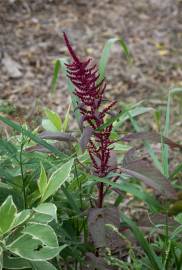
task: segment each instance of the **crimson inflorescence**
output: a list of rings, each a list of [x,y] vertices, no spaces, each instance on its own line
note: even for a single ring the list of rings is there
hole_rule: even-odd
[[[66,64],[67,70],[67,75],[75,87],[74,94],[79,98],[78,107],[82,116],[81,117],[81,122],[84,127],[89,127],[93,129],[93,133],[92,137],[88,141],[87,147],[91,159],[93,164],[95,174],[101,177],[105,176],[113,169],[110,165],[111,151],[112,151],[111,146],[112,142],[110,138],[111,133],[112,129],[112,124],[104,128],[99,130],[99,128],[104,124],[104,120],[106,113],[108,113],[115,102],[113,102],[109,105],[103,109],[101,107],[103,102],[104,96],[104,92],[106,88],[105,79],[98,83],[99,75],[96,65],[91,65],[91,58],[85,61],[81,61],[75,53],[70,43],[66,34],[64,32],[64,37],[65,43],[71,56],[73,60],[71,64]]]

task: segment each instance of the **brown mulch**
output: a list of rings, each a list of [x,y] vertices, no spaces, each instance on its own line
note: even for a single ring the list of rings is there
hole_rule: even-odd
[[[53,71],[53,63],[56,58],[68,56],[63,42],[62,31],[67,31],[79,55],[88,57],[89,55],[98,61],[105,42],[110,38],[121,35],[127,43],[134,63],[128,64],[118,45],[113,47],[107,70],[108,91],[106,95],[110,98],[116,97],[118,101],[135,102],[145,99],[148,105],[156,106],[165,102],[169,87],[182,86],[182,48],[181,44],[182,38],[182,0],[142,0],[138,1],[132,0],[104,0],[100,1],[74,0],[8,0],[0,2],[0,99],[9,102],[19,108],[27,118],[31,118],[43,106],[47,106],[56,110],[60,113],[64,112],[69,101],[64,79],[61,74],[56,94],[51,97],[50,88]]]

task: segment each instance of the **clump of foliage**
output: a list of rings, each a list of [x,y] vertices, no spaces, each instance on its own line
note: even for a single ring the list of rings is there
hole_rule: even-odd
[[[10,136],[0,140],[0,241],[0,269],[47,269],[51,270],[60,269],[87,269],[94,270],[131,269],[180,270],[182,266],[182,247],[181,243],[182,219],[182,212],[181,187],[177,177],[182,171],[181,163],[171,171],[169,161],[169,149],[181,151],[182,146],[168,138],[170,127],[170,109],[172,96],[182,92],[179,88],[174,89],[169,92],[164,131],[159,134],[153,131],[144,131],[139,125],[138,116],[151,111],[152,108],[145,107],[140,104],[127,104],[121,103],[121,112],[113,115],[112,109],[116,102],[106,103],[104,95],[106,88],[105,71],[111,45],[118,41],[128,57],[128,50],[123,40],[114,38],[107,42],[102,54],[98,69],[91,64],[91,59],[82,61],[75,52],[65,32],[64,39],[72,60],[71,65],[64,59],[58,59],[55,64],[55,70],[52,85],[55,90],[60,67],[66,78],[73,108],[78,124],[79,130],[70,133],[70,105],[63,121],[56,112],[45,109],[46,118],[42,122],[41,132],[38,133],[39,128],[31,132],[26,125],[22,126],[0,114],[0,120],[12,128],[15,132]],[[142,211],[142,215],[138,218],[134,215],[125,215],[137,205]],[[126,121],[131,121],[131,132],[122,136]],[[156,144],[161,144],[160,154],[152,147]],[[147,214],[142,222],[139,221],[146,212]],[[135,141],[139,143],[132,146]]]

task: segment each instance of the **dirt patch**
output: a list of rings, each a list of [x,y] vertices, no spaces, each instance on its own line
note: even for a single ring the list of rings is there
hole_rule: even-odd
[[[49,106],[61,113],[65,110],[68,102],[68,96],[64,80],[61,75],[57,91],[54,96],[50,96],[50,87],[53,71],[53,61],[59,57],[67,55],[62,36],[62,30],[67,31],[77,52],[83,56],[90,56],[98,60],[106,39],[121,35],[127,43],[133,58],[132,66],[128,64],[119,47],[114,46],[107,70],[108,89],[107,94],[109,98],[115,96],[118,100],[133,101],[144,99],[155,104],[161,103],[166,97],[169,87],[182,85],[182,49],[181,45],[182,37],[182,0],[145,0],[137,1],[111,0],[95,1],[79,0],[75,1],[67,0],[44,0],[29,1],[15,0],[9,0],[0,2],[0,62],[0,98],[8,101],[20,108],[27,117],[31,117],[37,111],[39,106]],[[15,66],[17,76],[13,76],[6,65],[6,57],[13,61],[9,65],[10,70],[11,65]]]

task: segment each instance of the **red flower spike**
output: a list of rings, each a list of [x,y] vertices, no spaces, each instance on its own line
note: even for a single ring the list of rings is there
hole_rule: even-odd
[[[104,99],[103,95],[106,88],[106,84],[104,80],[98,83],[99,76],[98,71],[96,65],[91,66],[91,58],[86,61],[81,61],[73,49],[66,34],[64,32],[64,37],[65,43],[67,47],[73,62],[70,64],[65,64],[67,69],[67,76],[72,82],[75,87],[74,94],[78,97],[80,101],[78,107],[82,116],[81,122],[82,128],[86,126],[90,126],[95,130],[104,124],[104,120],[105,114],[109,112],[116,102],[113,102],[105,108],[101,110],[101,104]],[[88,142],[87,147],[94,169],[94,173],[100,177],[105,177],[112,169],[109,164],[109,160],[111,156],[111,149],[110,145],[114,142],[110,140],[110,136],[112,129],[112,124],[101,131],[95,131],[92,137]]]

